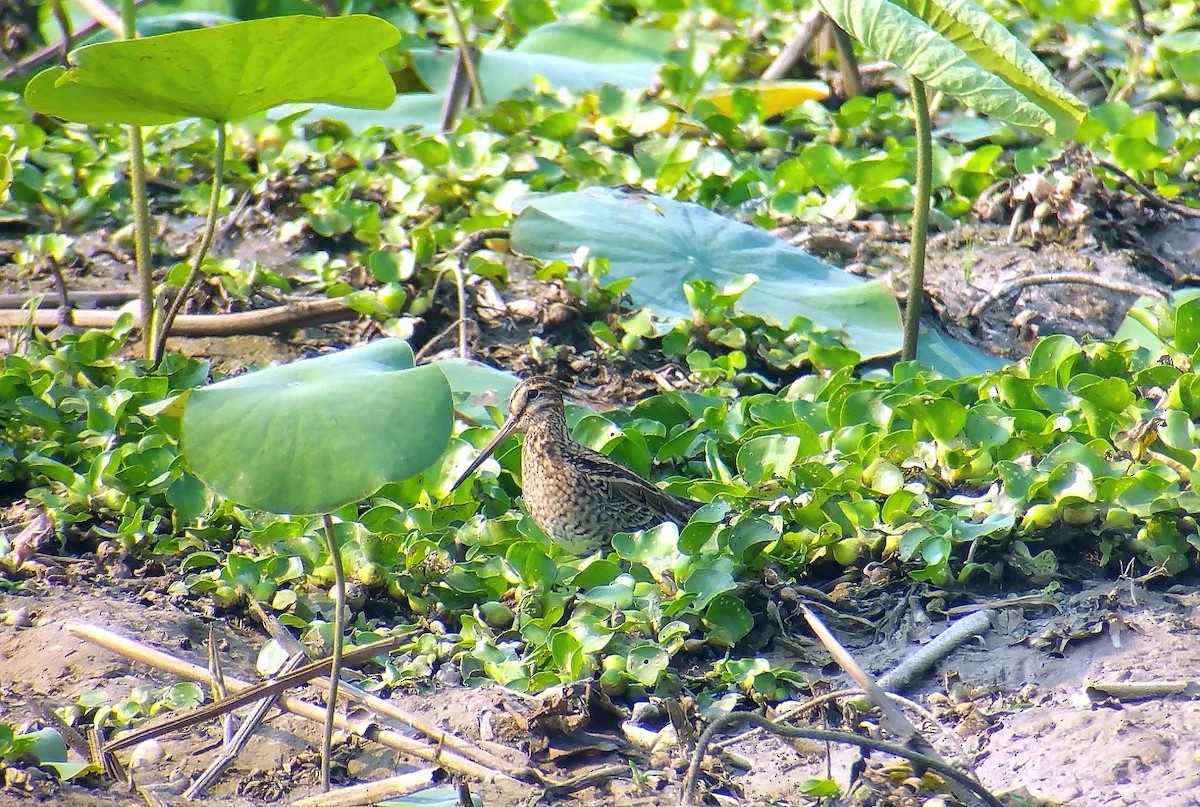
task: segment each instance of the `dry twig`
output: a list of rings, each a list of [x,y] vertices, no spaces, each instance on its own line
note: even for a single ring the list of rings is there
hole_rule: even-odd
[[[941,759],[917,752],[905,746],[845,732],[779,725],[755,713],[745,712],[731,712],[716,718],[702,734],[693,754],[682,788],[684,807],[696,804],[696,793],[701,765],[707,748],[716,734],[748,723],[783,737],[845,743],[898,756],[938,773],[948,780],[964,788],[990,807],[1003,807],[1003,803],[979,784]]]
[[[287,689],[312,680],[328,670],[332,659],[324,658],[270,681],[251,686],[233,687],[230,679],[226,679],[226,687],[235,690],[234,694],[218,702],[197,707],[184,713],[133,731],[123,733],[106,744],[105,750],[114,751],[133,746],[146,739],[190,727],[214,718],[253,701],[283,692]],[[154,661],[159,654],[196,670],[203,669],[160,652],[152,650],[93,626],[70,626],[69,630],[75,634],[134,659],[164,669]],[[389,638],[349,651],[344,658],[351,664],[367,660],[402,643],[407,637],[401,636]],[[208,681],[209,675],[206,669],[202,676],[183,675],[199,681]]]
[[[235,733],[226,742],[222,751],[192,783],[184,793],[184,797],[190,800],[197,798],[223,773],[239,754],[268,713],[278,703],[279,693],[274,693],[260,700]],[[296,669],[306,656],[298,652],[287,659],[280,671],[285,674]],[[230,714],[224,715],[228,719]],[[231,725],[226,723],[227,728]]]
[[[1131,176],[1126,172],[1112,163],[1102,160],[1095,160],[1098,166],[1116,175],[1136,189],[1152,206],[1175,213],[1181,216],[1189,218],[1200,218],[1200,208],[1194,208],[1172,202],[1166,199],[1152,189]]]
[[[132,659],[190,680],[202,682],[208,680],[208,671],[204,668],[112,633],[102,628],[88,625],[69,625],[68,630],[73,634]],[[498,778],[515,779],[509,774],[478,763],[448,748],[432,746],[394,731],[372,727],[361,735],[393,749],[442,765],[449,770],[478,778],[485,781],[493,781]],[[319,723],[325,721],[325,708],[285,695],[279,702],[280,707],[297,716]],[[236,694],[251,688],[252,684],[226,676],[226,686]],[[349,721],[339,713],[334,724],[345,730],[349,730]],[[356,651],[350,651],[346,656],[351,658]]]
[[[973,305],[966,315],[966,319],[977,319],[985,309],[1005,297],[1030,286],[1061,284],[1073,284],[1088,285],[1106,289],[1119,293],[1164,299],[1164,295],[1155,288],[1080,272],[1060,272],[1025,275],[1000,284]]]
[[[891,671],[876,681],[878,686],[884,690],[893,692],[906,690],[917,676],[922,674],[964,642],[982,633],[991,626],[987,613],[983,611],[978,611],[952,623],[933,640],[909,655]]]
[[[318,300],[294,302],[270,308],[227,314],[199,315],[180,315],[174,320],[171,336],[227,336],[266,333],[356,318],[359,314],[342,303],[341,299],[318,299]],[[0,310],[0,328],[28,327],[51,328],[61,325],[58,312],[42,309],[31,311]],[[123,312],[108,310],[86,310],[72,309],[69,313],[69,325],[74,327],[107,329],[114,326]]]
[[[803,53],[825,26],[829,19],[815,6],[803,15],[801,26],[761,76],[762,80],[771,81],[782,79],[799,60]]]
[[[413,793],[433,785],[438,769],[428,769],[402,774],[382,780],[346,787],[334,792],[324,793],[292,802],[292,807],[365,807],[381,801]]]

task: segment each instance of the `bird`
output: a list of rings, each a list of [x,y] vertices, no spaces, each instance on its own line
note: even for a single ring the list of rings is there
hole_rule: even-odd
[[[524,432],[525,438],[521,450],[522,495],[530,517],[550,539],[575,555],[586,556],[607,546],[616,533],[648,529],[669,521],[682,528],[703,503],[662,490],[630,469],[607,456],[575,441],[566,425],[563,388],[548,376],[532,376],[520,382],[510,394],[508,417],[491,440],[451,487],[456,490],[512,432]]]

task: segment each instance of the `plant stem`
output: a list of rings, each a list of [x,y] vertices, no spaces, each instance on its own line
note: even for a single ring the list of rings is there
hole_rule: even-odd
[[[910,77],[916,124],[916,183],[912,221],[912,231],[909,284],[905,316],[903,345],[901,355],[901,361],[912,361],[916,356],[924,298],[923,284],[931,187],[931,168],[932,158],[931,125],[924,82],[915,77]]]
[[[135,124],[127,127],[130,146],[131,192],[131,204],[134,223],[135,257],[136,270],[139,281],[140,322],[145,358],[152,358],[155,341],[155,312],[150,245],[150,229],[151,225],[147,191],[143,141],[141,128]],[[136,10],[134,0],[122,0],[121,18],[124,39],[136,39]]]
[[[224,121],[218,121],[217,140],[213,163],[212,187],[204,231],[201,240],[194,253],[190,272],[167,310],[159,329],[153,352],[153,366],[157,367],[162,360],[165,350],[165,346],[175,320],[190,294],[202,276],[202,266],[213,241],[217,224],[226,147],[227,125]]]
[[[344,571],[339,548],[334,532],[332,519],[327,512],[321,516],[334,572],[334,629],[330,680],[322,745],[321,770],[322,792],[328,792],[330,788],[330,761],[332,738],[342,661],[342,646],[345,627],[344,609],[345,597],[345,586]]]
[[[453,0],[445,0],[446,9],[456,37],[458,40],[457,49],[471,86],[474,104],[477,106],[485,103],[483,89],[476,69],[475,56],[470,45],[467,40],[466,33]]]

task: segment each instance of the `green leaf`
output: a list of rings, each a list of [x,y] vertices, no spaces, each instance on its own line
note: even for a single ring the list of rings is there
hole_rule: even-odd
[[[535,53],[498,51],[492,50],[481,54],[478,71],[486,100],[491,104],[520,92],[534,90],[543,82],[553,90],[564,89],[576,92],[586,91],[607,84],[629,89],[644,89],[653,80],[659,69],[656,63],[597,64],[581,58]],[[457,56],[454,50],[415,50],[409,54],[412,65],[423,84],[438,98],[446,91]]]
[[[101,43],[80,48],[69,54],[70,69],[54,67],[40,73],[26,86],[25,101],[36,111],[83,123],[161,124],[196,117],[225,121],[236,120],[284,103],[321,101],[346,106],[385,108],[395,99],[395,88],[379,53],[400,41],[396,28],[380,18],[362,15],[339,17],[289,16],[250,21],[139,39]]]
[[[17,736],[18,741],[25,740],[30,742],[29,751],[41,762],[67,762],[67,748],[62,736],[55,730],[49,727]]]
[[[490,422],[489,407],[506,408],[509,396],[520,380],[518,376],[476,361],[458,358],[439,360],[436,365],[444,372],[453,393],[456,410],[478,422]]]
[[[753,486],[777,476],[785,479],[790,477],[792,466],[799,454],[801,443],[800,436],[775,434],[756,437],[746,441],[738,451],[737,466],[748,484]]]
[[[176,511],[181,523],[188,523],[194,521],[204,514],[207,509],[207,498],[203,483],[195,477],[189,474],[185,474],[170,485],[166,492],[167,501]]]
[[[737,301],[737,308],[789,326],[799,316],[821,327],[845,331],[848,345],[867,359],[895,353],[900,347],[899,313],[894,299],[882,280],[861,281],[753,227],[723,217],[697,205],[652,196],[632,195],[600,187],[581,191],[535,197],[522,209],[513,227],[513,248],[546,261],[559,260],[570,262],[579,246],[587,247],[593,256],[609,259],[611,279],[632,278],[628,290],[637,304],[647,306],[658,316],[691,320],[691,310],[683,290],[684,282],[704,278],[722,287],[751,269],[759,280]]]
[[[379,801],[377,807],[461,807],[462,803],[459,789],[455,787],[438,786],[423,789],[416,792],[395,798]],[[476,793],[471,793],[472,807],[483,807],[482,797]]]
[[[264,511],[288,514],[327,512],[370,495],[386,482],[414,475],[438,460],[448,443],[452,419],[452,398],[446,377],[437,366],[412,367],[412,351],[402,340],[384,339],[359,348],[246,374],[190,393],[181,425],[182,451],[196,476],[226,498]]]
[[[513,50],[517,52],[555,55],[578,59],[595,64],[661,63],[673,49],[674,35],[671,31],[648,26],[624,24],[598,17],[570,20],[562,20],[547,24],[530,31]]]
[[[972,0],[818,0],[819,5],[838,25],[883,58],[894,62],[906,71],[977,110],[1017,126],[1040,130],[1064,139],[1072,136],[1085,111],[1084,105],[1051,74],[1032,52]]]
[[[624,581],[617,581],[609,584],[597,586],[581,593],[580,598],[584,601],[608,609],[614,608],[620,610],[632,607],[634,600],[634,593],[632,587]]]
[[[683,583],[682,590],[694,596],[694,607],[698,610],[702,610],[717,596],[735,588],[737,583],[728,571],[704,568],[698,568],[693,571]]]
[[[704,622],[708,628],[708,639],[719,645],[732,646],[745,637],[753,627],[753,617],[741,600],[729,593],[724,593],[713,599],[704,615]]]
[[[661,573],[673,569],[679,558],[678,539],[679,535],[677,527],[672,523],[668,522],[648,530],[631,533],[618,533],[613,540],[613,548],[621,558],[640,563],[656,573]]]
[[[798,790],[806,795],[818,798],[835,798],[841,795],[840,788],[836,782],[830,779],[820,778],[821,779],[812,778],[804,780],[798,787]]]
[[[68,781],[98,770],[97,768],[90,763],[84,762],[63,762],[43,762],[41,767],[48,767],[54,771],[59,779],[63,781]]]
[[[664,649],[654,644],[641,644],[630,650],[626,657],[626,671],[636,681],[646,687],[650,687],[656,684],[660,676],[666,669],[670,661],[670,656]]]
[[[926,324],[921,327],[916,360],[947,378],[955,378],[979,374],[1002,367],[1007,363],[1004,359],[986,353],[973,345],[955,339],[934,324]]]

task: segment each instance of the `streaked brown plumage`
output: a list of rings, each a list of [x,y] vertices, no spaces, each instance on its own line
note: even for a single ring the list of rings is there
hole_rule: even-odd
[[[522,495],[530,516],[550,538],[575,554],[588,554],[607,545],[615,533],[653,527],[668,521],[683,526],[702,503],[664,491],[608,457],[574,441],[566,425],[562,388],[551,378],[536,375],[521,382],[510,395],[508,418],[493,438],[455,483],[456,488],[515,430],[526,433],[522,449]]]

